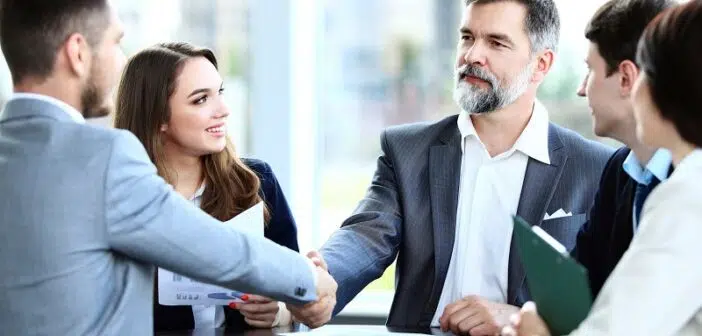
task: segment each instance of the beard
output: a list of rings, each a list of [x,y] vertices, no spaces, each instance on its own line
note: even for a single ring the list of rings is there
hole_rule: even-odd
[[[474,66],[470,64],[466,64],[456,70],[456,86],[453,93],[453,97],[455,101],[461,109],[471,114],[482,114],[492,112],[503,108],[511,104],[524,93],[527,89],[532,72],[529,65],[525,66],[513,79],[509,84],[505,85],[493,74],[486,69]],[[489,83],[490,88],[484,89],[464,81],[463,78],[467,76],[478,78]]]
[[[111,108],[106,99],[108,94],[107,90],[99,85],[99,79],[102,78],[101,73],[96,65],[100,63],[98,58],[94,56],[95,63],[92,64],[89,77],[86,86],[82,89],[81,94],[82,113],[85,118],[96,118],[108,116],[111,112]]]

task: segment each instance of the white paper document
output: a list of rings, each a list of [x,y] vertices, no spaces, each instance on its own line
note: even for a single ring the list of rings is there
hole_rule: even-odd
[[[202,283],[160,268],[158,270],[158,299],[160,305],[227,305],[232,302],[241,302],[240,296],[245,293],[239,292],[213,285]],[[223,224],[224,225],[236,227],[239,231],[254,235],[263,236],[264,230],[263,202],[259,203],[236,216]]]

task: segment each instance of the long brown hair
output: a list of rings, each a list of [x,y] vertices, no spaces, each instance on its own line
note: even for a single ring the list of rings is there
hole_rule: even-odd
[[[169,99],[176,89],[176,81],[186,60],[203,56],[217,68],[217,61],[212,51],[185,43],[164,43],[146,49],[133,56],[126,65],[118,88],[114,126],[117,128],[129,130],[143,143],[150,158],[157,168],[158,174],[169,183],[173,184],[173,172],[169,170],[165,163],[165,155],[160,127],[169,121],[170,115]],[[231,142],[227,137],[225,149],[220,152],[202,156],[206,186],[202,197],[201,208],[212,216],[222,221],[228,220],[262,200],[259,192],[261,183],[257,175],[239,159]],[[266,223],[270,218],[269,211],[264,206],[264,214]]]

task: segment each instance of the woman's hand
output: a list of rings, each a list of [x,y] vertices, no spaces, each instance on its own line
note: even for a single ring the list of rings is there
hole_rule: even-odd
[[[290,323],[290,314],[285,307],[272,299],[256,295],[247,295],[247,301],[240,303],[233,303],[229,305],[230,308],[239,310],[244,317],[246,323],[253,327],[260,328],[272,328],[281,325],[286,325]]]

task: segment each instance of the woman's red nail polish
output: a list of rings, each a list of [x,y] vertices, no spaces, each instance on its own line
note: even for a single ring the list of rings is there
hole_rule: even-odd
[[[249,297],[247,294],[245,294],[241,296],[241,300],[246,301],[250,298]]]
[[[233,302],[229,304],[229,307],[232,309],[237,309],[237,304]]]

